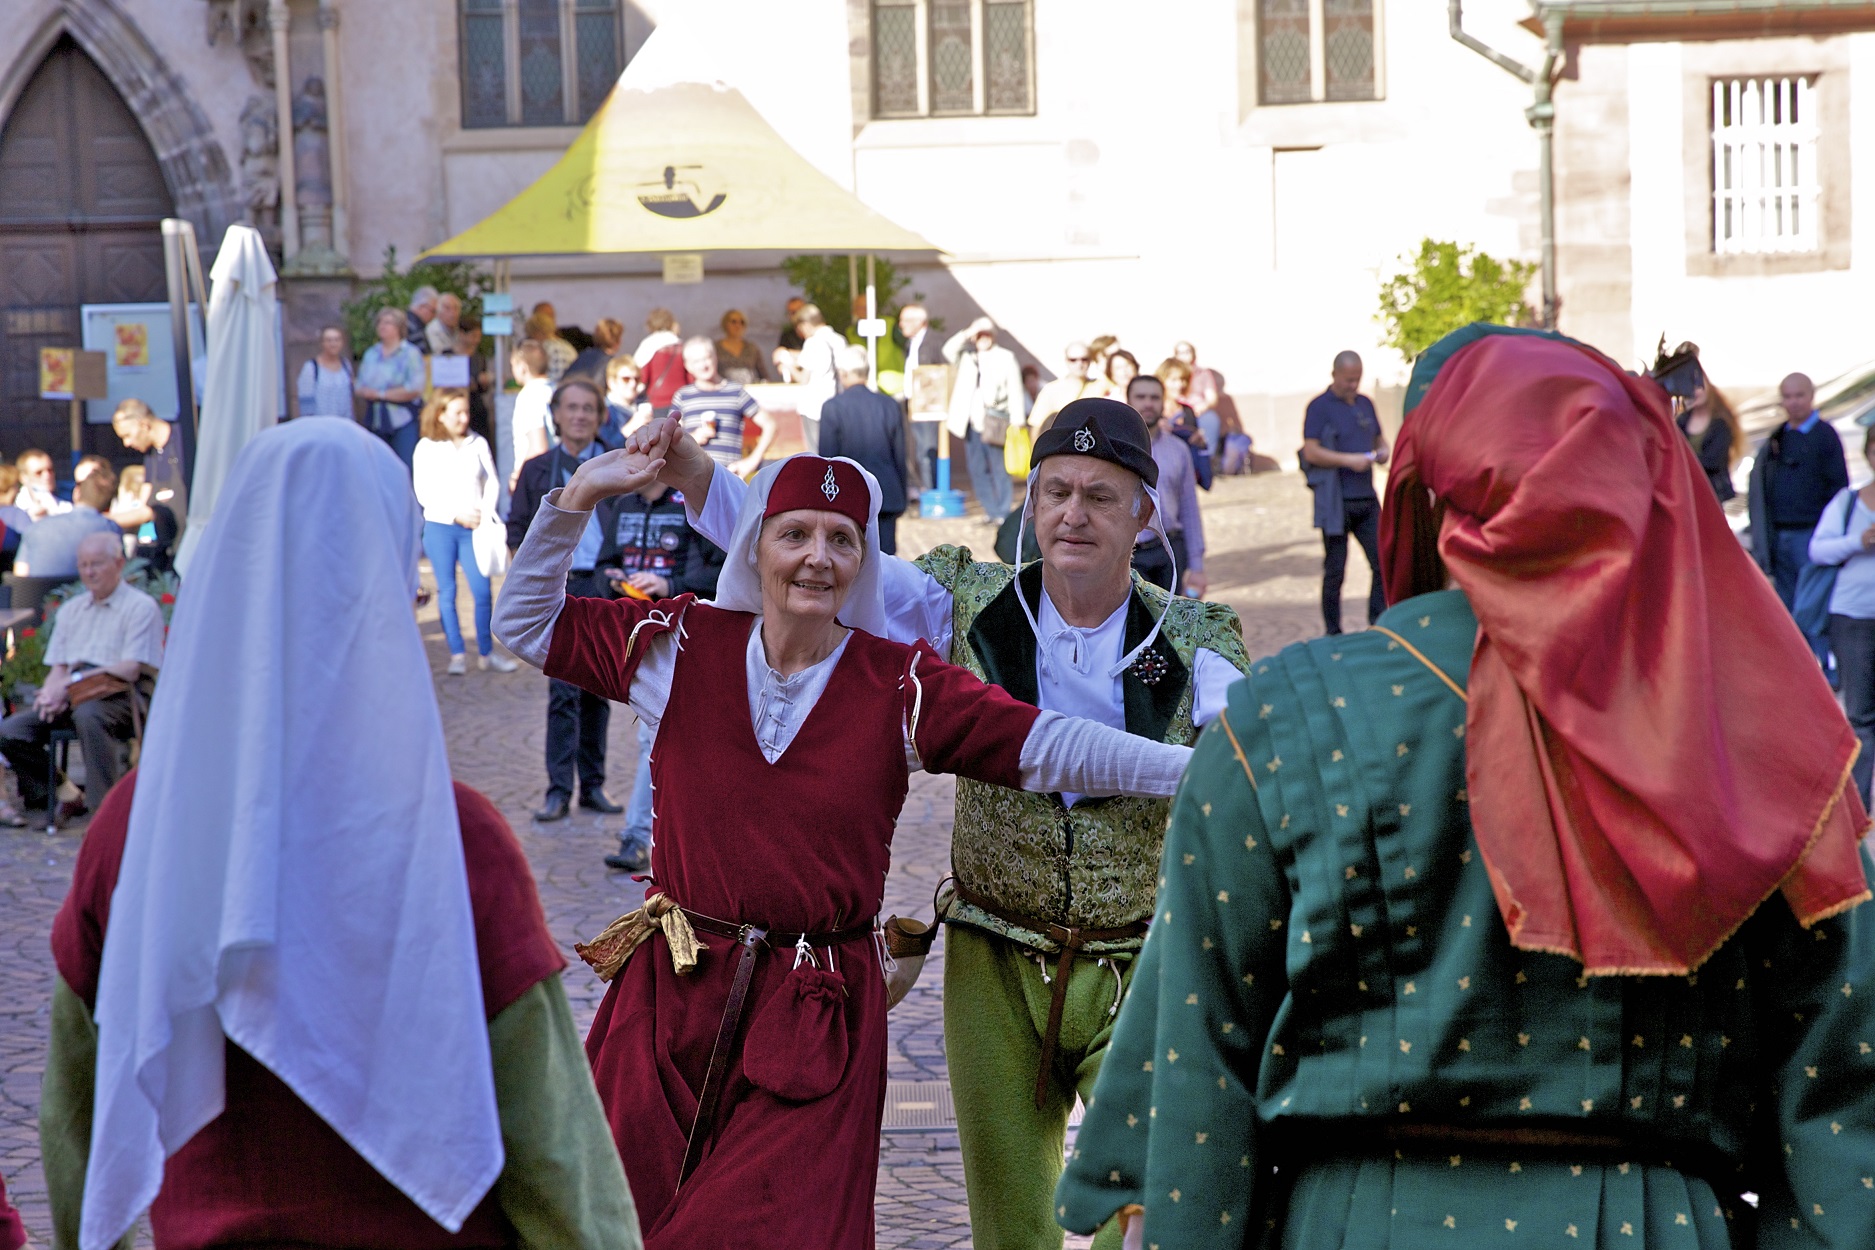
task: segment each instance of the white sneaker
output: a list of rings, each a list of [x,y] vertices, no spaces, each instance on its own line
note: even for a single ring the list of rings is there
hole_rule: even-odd
[[[492,671],[502,673],[511,673],[517,671],[519,666],[518,662],[499,653],[492,652],[487,655],[479,657],[479,666],[482,671]]]
[[[447,674],[452,676],[465,675],[467,671],[467,659],[466,654],[453,654],[450,659],[446,670]]]

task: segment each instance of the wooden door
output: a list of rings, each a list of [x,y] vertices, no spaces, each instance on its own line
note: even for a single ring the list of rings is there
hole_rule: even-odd
[[[68,37],[53,47],[0,127],[0,454],[10,459],[30,446],[48,450],[63,474],[72,462],[68,404],[38,400],[38,351],[41,346],[81,346],[80,304],[158,301],[166,299],[159,220],[173,214],[173,203],[153,150],[131,111],[92,60]],[[124,459],[124,450],[107,427],[87,427],[82,450]]]

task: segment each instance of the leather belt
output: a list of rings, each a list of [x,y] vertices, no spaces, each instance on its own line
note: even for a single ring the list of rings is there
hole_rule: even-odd
[[[1061,949],[1054,980],[1048,1020],[1043,1036],[1034,1094],[1034,1104],[1038,1110],[1044,1107],[1049,1089],[1052,1065],[1058,1045],[1070,973],[1080,948],[1088,942],[1112,941],[1141,937],[1148,931],[1148,921],[1142,920],[1123,926],[1104,928],[1076,928],[1024,916],[1004,910],[978,895],[953,878],[952,885],[958,899],[1010,924],[1042,934],[1059,945]]]
[[[758,946],[793,946],[803,941],[812,946],[832,946],[860,940],[874,933],[871,923],[826,933],[812,934],[774,932],[754,924],[738,925],[682,909],[694,929],[735,940],[741,950],[702,1087],[699,1092],[697,1115],[689,1132],[678,1184],[679,1189],[696,1167],[712,1130],[752,978]]]

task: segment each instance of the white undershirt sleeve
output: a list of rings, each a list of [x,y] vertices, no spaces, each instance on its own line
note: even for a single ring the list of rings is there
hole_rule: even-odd
[[[561,492],[556,488],[541,502],[526,536],[513,561],[493,610],[492,627],[496,637],[518,658],[537,668],[544,668],[550,649],[554,624],[565,606],[567,574],[592,513],[562,510],[554,504]]]
[[[1091,796],[1127,795],[1146,797],[1170,797],[1176,790],[1192,752],[1190,748],[1154,742],[1099,723],[1043,710],[1035,721],[1021,751],[1019,766],[1023,789],[1042,793],[1065,792]]]
[[[1192,718],[1195,726],[1201,728],[1224,711],[1227,705],[1229,688],[1244,675],[1218,652],[1201,648],[1196,651],[1194,661]]]

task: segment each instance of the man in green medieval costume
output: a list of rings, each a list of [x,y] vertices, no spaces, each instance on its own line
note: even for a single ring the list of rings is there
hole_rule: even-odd
[[[1072,1102],[1091,1093],[1152,910],[1168,801],[1022,792],[959,779],[952,845],[952,877],[938,893],[939,917],[949,925],[944,964],[945,1040],[973,1230],[978,1250],[1031,1250],[1063,1244],[1052,1204]],[[1023,524],[1033,526],[1043,558],[1020,571],[954,546],[941,546],[914,563],[890,559],[883,570],[890,627],[898,640],[928,639],[941,654],[1036,706],[1105,723],[1152,740],[1185,745],[1217,713],[1247,664],[1237,615],[1225,606],[1172,596],[1132,575],[1131,555],[1142,534],[1158,535],[1157,467],[1139,414],[1115,400],[1089,398],[1067,405],[1034,447]],[[716,473],[695,526],[714,541],[728,536],[744,487],[730,475]],[[1120,1244],[1117,1224],[1095,1243],[1103,1248]],[[673,462],[689,453],[680,438],[669,445]]]
[[[1718,1250],[1729,1246],[1875,1248],[1875,918],[1867,909],[1866,815],[1848,773],[1857,745],[1800,635],[1730,532],[1658,387],[1567,339],[1474,326],[1436,345],[1416,366],[1381,530],[1390,609],[1368,632],[1294,646],[1256,665],[1200,740],[1168,829],[1152,933],[1056,1201],[1064,1226],[1089,1231],[1122,1214],[1128,1244],[1309,1250],[1466,1250],[1473,1246]]]

